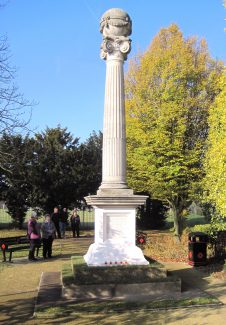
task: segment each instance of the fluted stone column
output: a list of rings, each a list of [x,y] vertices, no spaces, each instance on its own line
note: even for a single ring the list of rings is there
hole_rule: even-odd
[[[125,112],[124,77],[123,65],[130,50],[131,39],[129,39],[132,29],[132,23],[128,14],[124,11],[120,9],[110,9],[102,16],[100,24],[100,30],[103,35],[103,41],[101,47],[101,57],[106,60],[106,77],[104,111],[103,149],[102,183],[96,195],[92,195],[85,198],[87,203],[95,208],[95,242],[89,248],[84,258],[88,265],[110,265],[114,263],[118,265],[125,263],[139,265],[148,264],[140,248],[136,247],[135,239],[136,231],[136,208],[145,203],[147,196],[133,195],[133,190],[128,188],[126,181],[126,145]]]
[[[129,51],[130,49],[130,41],[125,41],[121,42],[109,40],[104,40],[104,43],[102,47],[102,52],[106,61],[106,80],[105,93],[104,116],[103,141],[103,158],[102,181],[101,188],[127,188],[126,179],[126,152],[125,119],[125,111],[124,80],[124,73],[123,69],[124,59]]]
[[[105,92],[104,115],[103,142],[103,156],[102,183],[100,189],[99,194],[103,193],[102,189],[106,188],[115,189],[123,189],[128,188],[126,181],[126,152],[125,107],[124,82],[124,75],[123,66],[124,62],[127,58],[127,55],[130,51],[130,45],[131,41],[128,37],[131,33],[131,19],[124,11],[117,9],[112,9],[104,14],[101,20],[101,26],[100,30],[103,34],[103,40],[101,48],[101,57],[106,60],[106,77]]]

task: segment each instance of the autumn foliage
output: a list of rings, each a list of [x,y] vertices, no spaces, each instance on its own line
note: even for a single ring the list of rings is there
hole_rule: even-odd
[[[186,216],[186,209],[196,196],[200,181],[204,175],[202,161],[205,149],[206,138],[208,133],[208,115],[209,109],[220,90],[218,80],[222,74],[223,64],[211,58],[205,40],[199,40],[195,37],[185,38],[177,25],[173,24],[167,28],[163,28],[155,37],[146,51],[133,59],[130,63],[126,79],[127,143],[128,175],[129,185],[139,192],[149,192],[152,198],[162,200],[170,207],[174,217],[174,225],[177,236],[181,234],[184,214]]]

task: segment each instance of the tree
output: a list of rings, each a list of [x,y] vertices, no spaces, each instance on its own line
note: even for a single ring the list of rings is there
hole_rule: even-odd
[[[20,93],[17,86],[14,84],[15,78],[16,69],[11,66],[9,62],[10,56],[9,46],[6,37],[0,35],[0,136],[6,134],[15,134],[22,130],[26,130],[31,116],[31,108],[34,104],[34,102],[30,102],[24,98],[23,94]],[[1,151],[0,147],[0,166],[4,166],[9,158],[6,156],[5,151]]]
[[[85,143],[79,144],[79,138],[74,138],[66,129],[59,126],[56,128],[47,128],[43,133],[37,133],[32,139],[28,136],[24,137],[20,135],[8,135],[4,134],[0,139],[0,150],[5,151],[5,158],[4,163],[0,168],[0,199],[5,201],[9,212],[12,217],[21,227],[28,207],[32,207],[46,212],[51,212],[55,206],[59,206],[71,208],[80,204],[84,197],[90,193],[94,193],[100,184],[101,176],[101,160],[102,134],[93,132]]]
[[[29,201],[32,207],[36,206],[47,212],[51,212],[54,206],[59,206],[71,208],[78,205],[84,200],[84,196],[95,192],[100,182],[101,172],[101,149],[102,137],[101,133],[97,134],[94,132],[84,143],[79,144],[79,138],[74,138],[66,128],[59,127],[51,129],[47,128],[45,132],[36,134],[34,140],[31,181],[32,183],[32,190],[29,196]]]
[[[217,81],[222,72],[222,63],[211,59],[205,41],[192,37],[185,40],[177,25],[173,24],[166,28],[161,29],[145,53],[135,58],[130,64],[126,80],[127,139],[128,179],[130,185],[138,191],[150,193],[152,198],[166,202],[173,212],[175,233],[180,238],[183,215],[194,196],[196,189],[202,176],[202,160],[206,138],[208,131],[207,119],[209,107],[219,91]]]
[[[97,133],[93,131],[93,132],[85,142],[81,144],[79,148],[80,156],[80,175],[81,175],[80,186],[81,198],[89,194],[95,194],[95,193],[100,185],[101,181],[102,173],[102,132]]]
[[[219,86],[221,90],[210,109],[208,121],[209,125],[209,132],[207,146],[207,150],[205,160],[205,170],[206,174],[203,182],[205,194],[205,201],[209,202],[215,207],[216,211],[216,215],[226,217],[226,75],[224,74],[219,81]]]
[[[76,204],[77,200],[80,198],[79,193],[79,180],[80,176],[79,172],[80,168],[79,153],[79,138],[73,138],[66,128],[62,128],[59,126],[56,128],[47,128],[44,132],[36,134],[34,138],[32,165],[32,173],[31,177],[32,187],[29,197],[29,201],[31,206],[40,208],[44,211],[50,213],[55,206],[69,207]]]
[[[149,196],[146,202],[146,204],[140,207],[137,214],[138,215],[137,222],[138,226],[144,229],[159,229],[163,228],[165,224],[166,214],[167,209],[166,206],[164,206],[162,202],[158,200],[152,200]],[[141,193],[145,195],[150,193]]]
[[[0,140],[0,150],[5,153],[5,157],[4,162],[0,167],[0,198],[5,201],[9,214],[11,215],[16,225],[18,225],[21,229],[27,211],[29,207],[28,197],[31,190],[31,184],[30,179],[31,169],[32,151],[31,149],[34,141],[27,136],[24,138],[20,135],[10,135],[4,134]]]
[[[7,40],[7,38],[2,36],[0,39],[0,135],[7,133],[14,133],[23,129],[27,126],[29,121],[30,117],[27,118],[27,108],[31,108],[33,104],[24,98],[23,94],[20,93],[17,86],[14,84],[16,69],[10,65],[9,61],[10,55],[9,46]],[[32,113],[29,111],[30,115]]]

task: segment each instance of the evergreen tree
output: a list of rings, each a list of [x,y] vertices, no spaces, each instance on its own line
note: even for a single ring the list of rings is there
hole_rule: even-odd
[[[83,144],[79,144],[79,139],[73,137],[66,129],[59,126],[56,128],[47,128],[44,132],[36,134],[33,138],[23,137],[20,135],[8,135],[4,134],[0,139],[0,148],[4,153],[4,158],[0,167],[0,199],[6,203],[9,213],[15,221],[17,225],[22,226],[27,210],[30,207],[41,210],[44,212],[52,212],[53,208],[57,206],[72,208],[78,205],[90,193],[95,193],[101,181],[101,160],[102,134],[93,132],[88,139]]]
[[[21,228],[27,211],[29,206],[28,197],[31,190],[31,181],[30,177],[31,173],[31,162],[33,153],[32,152],[33,140],[27,136],[24,138],[20,135],[8,135],[4,134],[0,141],[0,148],[4,153],[4,158],[0,167],[0,173],[1,177],[0,186],[0,196],[1,200],[5,201],[8,211],[15,223],[17,225]]]
[[[59,126],[56,128],[47,128],[44,132],[36,134],[34,140],[32,166],[32,174],[31,179],[32,185],[32,189],[29,196],[29,201],[33,207],[39,207],[44,211],[50,213],[55,206],[69,207],[76,204],[79,197],[80,160],[79,159],[79,138],[74,139],[70,133],[66,128],[62,128]]]
[[[89,194],[95,194],[101,182],[102,172],[102,133],[100,132],[97,133],[93,131],[93,132],[90,136],[85,142],[80,145],[79,150],[81,164],[80,165],[80,184],[81,198]]]

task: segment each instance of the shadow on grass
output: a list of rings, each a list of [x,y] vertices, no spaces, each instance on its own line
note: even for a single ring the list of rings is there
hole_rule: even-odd
[[[16,299],[10,300],[10,299],[1,304],[0,311],[1,311],[0,324],[27,324],[31,325],[36,324],[78,324],[83,325],[92,324],[90,325],[99,324],[138,324],[141,322],[144,324],[173,324],[179,321],[186,319],[191,316],[191,309],[181,311],[179,314],[172,311],[159,311],[159,312],[148,310],[144,310],[142,306],[135,311],[125,308],[119,312],[115,311],[109,312],[107,308],[99,312],[92,311],[92,305],[86,304],[86,309],[78,308],[76,303],[70,305],[71,309],[73,309],[73,314],[67,313],[67,308],[68,304],[64,306],[62,304],[61,308],[65,308],[64,313],[61,315],[57,313],[58,307],[54,306],[47,311],[45,317],[41,317],[33,319],[34,296],[28,297],[25,297],[24,294]],[[206,318],[211,312],[210,307],[204,311]]]
[[[72,301],[62,304],[58,304],[53,307],[37,310],[37,318],[41,320],[46,320],[45,324],[60,324],[64,322],[68,324],[70,320],[75,319],[77,324],[125,324],[129,322],[131,324],[138,324],[141,320],[146,324],[168,324],[169,317],[174,321],[173,324],[175,324],[177,320],[184,319],[184,315],[188,315],[191,316],[191,309],[182,309],[176,311],[172,309],[167,311],[167,308],[175,307],[175,301],[171,300],[162,301],[142,302],[104,301],[91,301],[82,303],[70,302]],[[211,303],[211,298],[195,298],[193,299],[185,299],[182,301],[178,301],[177,307],[194,306],[201,304],[205,307],[204,303]],[[163,311],[155,308],[164,308],[164,313]],[[171,317],[173,313],[178,314],[172,317]],[[50,322],[48,322],[48,318],[52,318]],[[208,311],[206,309],[206,315],[208,315]],[[214,307],[218,309],[218,306]]]
[[[125,312],[125,313],[110,315],[107,313],[100,313],[96,314],[88,313],[77,313],[73,315],[66,315],[59,317],[59,316],[52,319],[41,318],[35,321],[43,322],[42,324],[59,324],[59,325],[64,323],[74,325],[72,324],[87,325],[87,324],[92,325],[100,324],[107,325],[114,325],[118,324],[122,325],[127,324],[132,324],[136,325],[140,323],[154,325],[167,324],[164,322],[163,324],[164,315],[153,312],[143,312],[139,313],[135,312]],[[41,323],[37,323],[35,324],[39,324]]]
[[[19,294],[9,295],[0,296],[0,324],[22,324],[33,317],[34,308],[36,291],[35,292],[31,291],[32,292],[24,292]]]

